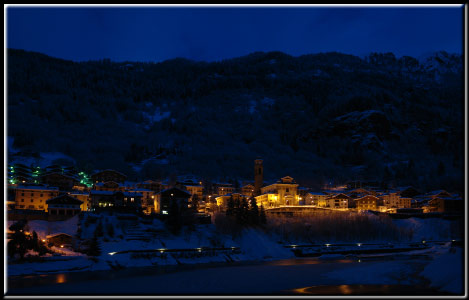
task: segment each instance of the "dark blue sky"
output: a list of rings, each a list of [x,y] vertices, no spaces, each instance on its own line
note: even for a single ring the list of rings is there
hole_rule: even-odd
[[[210,61],[241,56],[256,51],[281,51],[295,56],[304,54],[333,51],[364,56],[370,52],[394,52],[397,56],[408,55],[417,57],[432,51],[462,52],[463,42],[463,7],[261,7],[231,7],[227,8],[207,7],[40,7],[11,7],[7,7],[7,47],[39,52],[56,57],[78,61],[110,58],[114,61],[160,61],[177,57]]]

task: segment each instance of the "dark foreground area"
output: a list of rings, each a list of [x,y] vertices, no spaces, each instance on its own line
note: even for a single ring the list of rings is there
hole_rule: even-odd
[[[155,267],[143,268],[131,268],[124,270],[111,272],[107,271],[83,272],[27,276],[15,276],[8,279],[8,295],[382,295],[428,295],[453,295],[430,286],[430,282],[419,274],[432,259],[430,254],[403,254],[364,256],[327,256],[316,258],[297,258],[263,262],[239,263],[227,265],[216,264],[201,266],[174,266],[170,268]]]

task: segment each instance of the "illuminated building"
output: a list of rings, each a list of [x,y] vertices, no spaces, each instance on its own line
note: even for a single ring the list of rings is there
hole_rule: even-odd
[[[255,160],[254,169],[254,195],[257,196],[261,194],[262,193],[261,189],[263,185],[263,160],[261,159],[257,159]]]
[[[271,206],[294,205],[299,205],[300,197],[298,194],[298,185],[291,176],[285,176],[275,183],[261,188],[261,195],[257,196],[256,199],[259,206],[261,202],[265,206]]]
[[[49,215],[68,216],[73,216],[81,212],[81,206],[83,202],[67,194],[64,194],[48,200],[46,202],[48,206],[48,211]]]
[[[60,194],[58,188],[52,187],[46,187],[45,185],[29,186],[25,186],[19,185],[15,190],[15,209],[23,209],[42,210],[47,211],[47,207],[46,200],[56,197]]]

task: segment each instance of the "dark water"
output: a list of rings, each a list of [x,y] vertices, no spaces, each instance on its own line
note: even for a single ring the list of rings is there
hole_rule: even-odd
[[[419,262],[424,263],[432,258],[426,255],[394,254],[396,255],[368,256],[347,256],[336,258],[296,258],[270,261],[254,262],[214,263],[199,265],[160,266],[131,268],[116,270],[76,272],[25,276],[9,276],[7,283],[9,295],[35,294],[36,289],[41,290],[45,287],[50,287],[50,292],[65,284],[74,284],[79,283],[84,286],[91,282],[98,281],[102,282],[103,293],[105,293],[107,283],[111,286],[113,282],[128,278],[147,276],[163,276],[157,278],[164,278],[169,276],[173,273],[189,271],[196,276],[203,274],[209,274],[203,271],[223,273],[237,271],[241,268],[249,272],[259,274],[254,278],[261,280],[271,272],[277,270],[292,270],[291,275],[298,279],[298,283],[303,282],[304,287],[292,286],[282,282],[277,286],[272,286],[273,294],[286,295],[446,295],[432,288],[423,285],[419,286],[408,286],[399,284],[393,285],[339,285],[335,281],[328,285],[311,285],[311,283],[321,283],[313,279],[304,281],[305,270],[320,270],[317,274],[345,267],[349,264],[372,263],[388,261],[405,261],[411,263]],[[263,294],[265,290],[259,290],[253,289],[258,294]]]
[[[283,291],[284,294],[303,295],[329,295],[327,296],[338,295],[387,295],[414,296],[419,295],[423,296],[444,295],[451,295],[450,293],[442,292],[432,288],[424,286],[404,285],[373,285],[329,285],[315,286],[293,289],[294,290]]]

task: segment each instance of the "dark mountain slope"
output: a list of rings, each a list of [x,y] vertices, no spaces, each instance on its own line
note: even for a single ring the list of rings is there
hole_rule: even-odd
[[[442,52],[436,53],[422,62],[410,57],[395,58],[392,53],[372,54],[365,59],[339,53],[322,53],[293,57],[280,52],[256,53],[233,59],[210,63],[178,59],[157,63],[94,61],[77,63],[53,58],[37,53],[8,49],[8,135],[14,138],[15,148],[37,152],[58,151],[74,157],[82,169],[115,168],[129,174],[131,178],[160,177],[175,172],[192,172],[210,178],[252,178],[252,160],[258,155],[265,159],[266,177],[273,179],[289,174],[302,183],[312,184],[331,180],[364,179],[385,179],[398,185],[410,184],[424,188],[434,186],[456,190],[462,186],[464,150],[464,112],[462,57]]]

